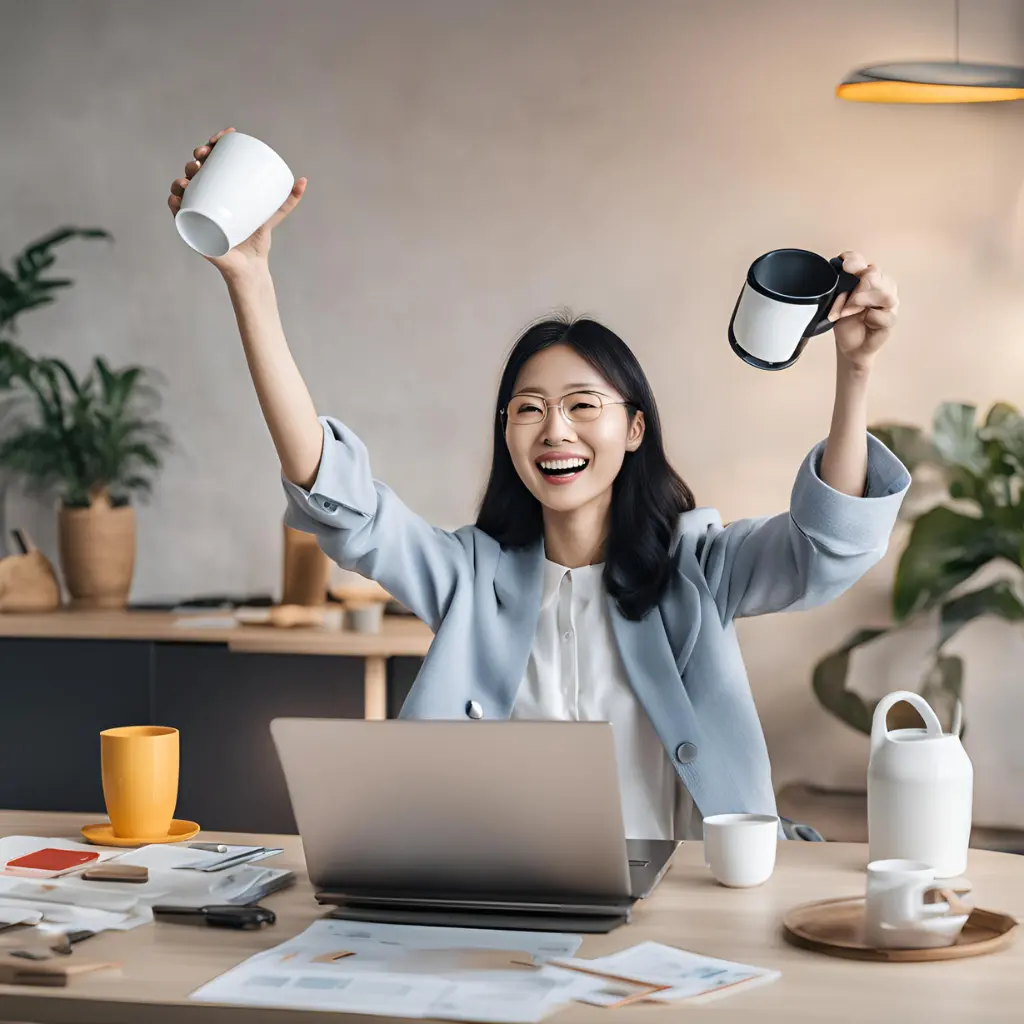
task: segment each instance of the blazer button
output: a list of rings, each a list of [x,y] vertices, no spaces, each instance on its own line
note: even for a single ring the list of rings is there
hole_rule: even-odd
[[[471,700],[466,703],[465,708],[465,712],[468,717],[472,719],[481,719],[483,716],[482,706],[476,701]]]
[[[698,751],[697,747],[694,743],[687,741],[678,745],[675,752],[675,756],[679,763],[684,764],[690,763],[696,759]]]
[[[338,507],[337,504],[329,500],[323,500],[322,507],[325,512],[332,513],[337,510]]]

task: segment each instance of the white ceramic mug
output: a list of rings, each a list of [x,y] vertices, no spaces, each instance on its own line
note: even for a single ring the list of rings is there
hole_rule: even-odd
[[[876,948],[931,948],[953,945],[968,918],[970,908],[949,888],[950,882],[936,883],[934,869],[924,862],[899,859],[873,861],[868,864],[865,912],[865,938],[868,944]],[[930,891],[947,894],[950,898],[942,902],[926,903],[925,898]]]
[[[768,880],[774,869],[778,837],[779,819],[772,815],[747,813],[729,813],[704,817],[703,825],[705,861],[715,879],[722,885],[741,888],[757,886]]]
[[[217,141],[203,164],[185,188],[180,207],[175,217],[176,228],[185,242],[203,255],[216,258],[224,255],[268,221],[287,198],[295,184],[292,173],[280,156],[266,144],[251,136],[236,132],[228,132]]]

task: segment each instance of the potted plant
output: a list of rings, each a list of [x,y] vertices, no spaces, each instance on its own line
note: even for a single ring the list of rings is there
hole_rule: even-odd
[[[45,357],[35,358],[11,342],[0,342],[0,388],[8,387],[19,406],[0,434],[0,465],[25,480],[31,492],[58,492],[60,560],[67,588],[74,604],[95,607],[122,607],[126,604],[134,568],[135,518],[130,498],[150,493],[153,473],[162,466],[161,452],[171,443],[163,425],[146,415],[159,398],[148,371],[135,365],[113,371],[100,356],[95,358],[89,371],[80,380],[63,361]]]
[[[150,372],[134,365],[114,371],[98,356],[81,380],[63,360],[34,356],[13,341],[17,315],[54,301],[54,292],[73,283],[65,278],[46,279],[41,275],[56,260],[50,249],[71,238],[110,238],[102,229],[63,228],[31,244],[16,258],[13,274],[0,270],[0,391],[6,399],[0,424],[0,465],[25,481],[32,492],[58,492],[60,557],[67,588],[74,604],[97,607],[118,607],[126,604],[134,568],[135,522],[131,497],[148,494],[169,438],[163,425],[147,415],[160,399]]]
[[[1021,568],[1024,563],[1024,418],[1011,404],[995,403],[979,424],[975,405],[944,402],[935,413],[930,438],[915,426],[889,424],[872,427],[871,432],[897,455],[915,476],[930,471],[943,488],[942,502],[918,514],[911,513],[912,531],[898,564],[892,592],[892,626],[859,630],[814,666],[812,686],[819,701],[831,713],[855,729],[869,734],[874,705],[847,688],[850,655],[857,647],[907,627],[927,614],[937,617],[938,624],[930,665],[919,691],[948,719],[961,694],[963,674],[962,659],[947,652],[947,644],[966,623],[987,614],[1015,622],[1024,619],[1024,591]],[[979,586],[968,583],[977,571],[996,563],[1005,570],[1004,578]]]

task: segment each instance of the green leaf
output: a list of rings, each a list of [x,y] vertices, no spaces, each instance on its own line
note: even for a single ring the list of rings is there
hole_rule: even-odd
[[[943,645],[961,628],[973,619],[986,615],[995,615],[1009,621],[1019,621],[1024,619],[1024,605],[1018,597],[1014,588],[1008,581],[1001,581],[992,585],[959,596],[947,602],[942,606],[940,614],[940,630],[939,647]]]
[[[14,279],[8,274],[0,269],[0,301],[9,301],[21,293]]]
[[[9,332],[13,334],[17,327],[15,321],[23,312],[50,303],[56,290],[71,286],[74,282],[68,278],[41,279],[41,274],[56,261],[50,250],[57,245],[71,238],[112,238],[104,229],[92,228],[84,229],[64,227],[47,235],[28,246],[14,261],[17,276],[13,277],[5,272],[0,277],[0,325],[6,326]]]
[[[846,686],[851,652],[857,647],[869,642],[890,631],[884,629],[864,629],[856,633],[840,648],[819,661],[813,670],[812,687],[822,706],[836,717],[860,732],[870,734],[873,708],[854,692],[847,690]]]
[[[1009,407],[1004,407],[995,416],[990,411],[989,422],[979,430],[979,435],[985,444],[991,456],[997,454],[1000,461],[1015,475],[1024,474],[1024,417],[1009,412]]]
[[[54,358],[49,361],[64,377],[66,382],[74,395],[79,399],[83,395],[82,388],[73,372],[67,364],[61,360]]]
[[[1004,402],[996,402],[990,409],[986,416],[984,423],[985,427],[997,427],[1008,422],[1018,422],[1021,418],[1019,411],[1011,404]]]
[[[52,255],[34,254],[24,253],[16,260],[16,268],[18,272],[20,281],[24,282],[30,279],[37,277],[40,272],[56,262],[56,257]]]
[[[975,424],[976,406],[962,403],[941,403],[934,417],[932,442],[940,455],[949,465],[963,468],[974,477],[983,474],[988,466]]]
[[[981,567],[996,557],[1005,557],[1016,561],[1021,547],[1021,536],[999,530],[987,518],[964,515],[941,505],[921,515],[914,523],[909,540],[898,564],[893,592],[893,613],[898,622],[938,602]]]
[[[869,428],[869,432],[885,445],[906,467],[909,472],[913,472],[916,467],[925,463],[941,463],[941,457],[935,448],[918,427],[899,424],[879,424]]]

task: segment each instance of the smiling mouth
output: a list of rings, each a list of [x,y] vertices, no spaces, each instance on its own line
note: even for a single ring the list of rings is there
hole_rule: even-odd
[[[565,481],[576,477],[586,469],[590,460],[578,457],[563,459],[548,459],[537,463],[537,468],[544,477],[552,481]]]

